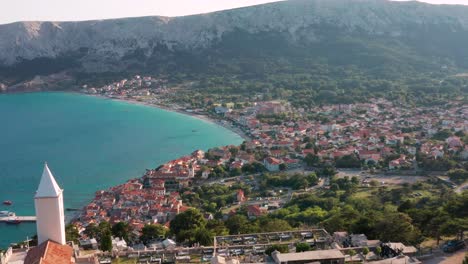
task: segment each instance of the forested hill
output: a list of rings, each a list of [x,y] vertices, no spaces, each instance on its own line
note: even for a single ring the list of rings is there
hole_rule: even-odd
[[[37,74],[44,75],[65,71],[81,78],[96,77],[95,72],[115,75],[137,73],[166,73],[176,80],[186,79],[199,80],[208,88],[221,84],[230,90],[233,85],[226,81],[226,77],[238,81],[249,81],[248,85],[262,87],[257,89],[269,89],[271,85],[285,89],[298,89],[331,90],[339,95],[341,89],[363,92],[381,90],[405,89],[409,87],[423,88],[438,92],[447,88],[450,93],[465,93],[467,88],[463,79],[445,78],[468,70],[468,6],[442,5],[433,5],[416,2],[397,2],[382,0],[298,0],[281,2],[212,13],[181,17],[148,17],[78,22],[20,22],[0,26],[0,82],[13,83],[31,78]]]

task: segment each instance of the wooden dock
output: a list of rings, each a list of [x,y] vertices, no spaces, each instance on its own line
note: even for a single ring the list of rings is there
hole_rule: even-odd
[[[36,220],[36,216],[9,216],[7,217],[0,217],[0,222],[6,222],[13,219],[16,220],[18,220],[22,222],[35,222]]]

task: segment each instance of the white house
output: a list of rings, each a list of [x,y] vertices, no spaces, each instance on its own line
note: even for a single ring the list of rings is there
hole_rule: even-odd
[[[279,171],[279,165],[283,163],[281,160],[271,157],[269,157],[264,159],[264,165],[268,171]]]
[[[127,244],[125,240],[117,237],[112,239],[112,248],[120,251],[128,249],[127,248]]]

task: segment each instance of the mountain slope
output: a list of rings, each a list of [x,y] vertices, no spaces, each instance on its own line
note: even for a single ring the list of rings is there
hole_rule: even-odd
[[[73,73],[100,72],[153,72],[170,73],[177,72],[217,74],[221,73],[244,74],[257,74],[289,71],[302,72],[319,63],[331,66],[356,67],[372,75],[398,78],[401,73],[432,71],[439,69],[443,65],[453,70],[468,69],[468,6],[439,6],[413,2],[393,2],[381,0],[296,0],[269,4],[199,15],[172,18],[164,17],[149,17],[77,22],[21,22],[0,26],[0,77],[12,81],[26,79],[38,74],[49,74],[65,70]]]

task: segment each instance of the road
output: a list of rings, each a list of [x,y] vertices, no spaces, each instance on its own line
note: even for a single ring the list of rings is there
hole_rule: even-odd
[[[454,187],[454,191],[457,193],[459,193],[463,192],[463,191],[468,189],[468,182],[463,183],[459,185],[458,185],[452,181],[446,176],[437,176],[437,178],[446,183],[450,186]]]
[[[464,191],[464,190],[468,190],[468,182],[466,182],[458,186],[455,190],[456,193],[460,193]]]
[[[467,252],[466,248],[465,250],[460,250],[452,254],[446,254],[431,259],[425,260],[422,261],[423,264],[462,264],[463,260],[464,259]]]
[[[355,176],[362,180],[366,178],[366,177],[370,177],[370,180],[375,180],[382,183],[383,181],[387,185],[399,185],[405,183],[413,184],[419,181],[423,181],[428,179],[428,176],[403,175],[387,175],[382,173],[372,174],[367,171],[356,170],[350,169],[339,169],[338,172],[337,177],[341,178],[346,176],[351,177]]]

